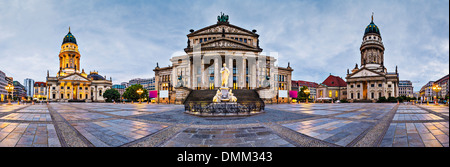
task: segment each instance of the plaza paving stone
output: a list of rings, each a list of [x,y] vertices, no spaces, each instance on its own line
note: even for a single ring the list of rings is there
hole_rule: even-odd
[[[50,103],[52,104],[20,105],[0,105],[0,147],[51,147],[74,146],[109,147],[129,146],[150,147],[296,147],[323,147],[358,146],[363,140],[367,145],[382,147],[448,147],[449,140],[448,113],[449,108],[445,106],[425,105],[412,105],[385,103],[354,103],[328,104],[314,103],[266,105],[264,113],[248,117],[201,117],[185,114],[183,105],[149,104],[75,103]]]

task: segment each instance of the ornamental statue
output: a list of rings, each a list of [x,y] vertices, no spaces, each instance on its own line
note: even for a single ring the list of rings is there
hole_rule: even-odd
[[[223,22],[228,23],[229,16],[224,14],[224,13],[221,12],[221,15],[217,17],[218,21],[219,22]]]

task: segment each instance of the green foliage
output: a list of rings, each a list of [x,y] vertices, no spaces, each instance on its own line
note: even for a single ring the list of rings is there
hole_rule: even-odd
[[[398,99],[394,97],[389,97],[388,100],[388,102],[397,102]]]
[[[127,90],[123,93],[123,98],[134,101],[138,101],[140,97],[143,98],[149,97],[148,96],[148,91],[145,89],[144,89],[142,85],[138,84],[137,85],[133,85],[125,89]],[[139,97],[139,94],[137,92],[138,89],[142,89],[143,91],[143,92]]]
[[[386,102],[387,102],[387,99],[384,97],[380,97],[377,102],[379,103]]]
[[[304,92],[307,88],[308,90],[308,87],[304,86],[302,87],[301,87],[299,92],[298,93],[298,97],[299,99],[303,98],[304,101],[309,95],[309,92],[308,94]]]
[[[112,102],[112,100],[116,101],[120,101],[120,93],[115,89],[109,89],[105,91],[103,95],[106,99],[107,102]]]

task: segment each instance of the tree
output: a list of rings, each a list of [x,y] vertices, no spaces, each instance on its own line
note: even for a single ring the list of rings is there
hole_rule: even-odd
[[[116,101],[120,101],[120,93],[115,89],[109,89],[105,91],[103,95],[106,99],[107,102],[111,102],[112,100]]]
[[[303,100],[310,99],[308,98],[310,94],[308,93],[303,92],[307,89],[309,88],[307,86],[303,86],[299,89],[301,90],[298,92],[298,100]]]
[[[123,98],[134,101],[138,101],[140,99],[138,98],[143,98],[148,97],[148,91],[145,89],[144,89],[142,85],[138,84],[137,85],[133,85],[127,88],[123,94]],[[142,89],[143,91],[143,92],[140,96],[137,92],[138,89]]]

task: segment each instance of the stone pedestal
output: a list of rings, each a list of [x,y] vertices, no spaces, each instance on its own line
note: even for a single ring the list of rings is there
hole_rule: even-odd
[[[176,93],[175,104],[183,104],[184,101],[192,90],[188,88],[182,87],[177,87],[179,88],[175,88]]]

